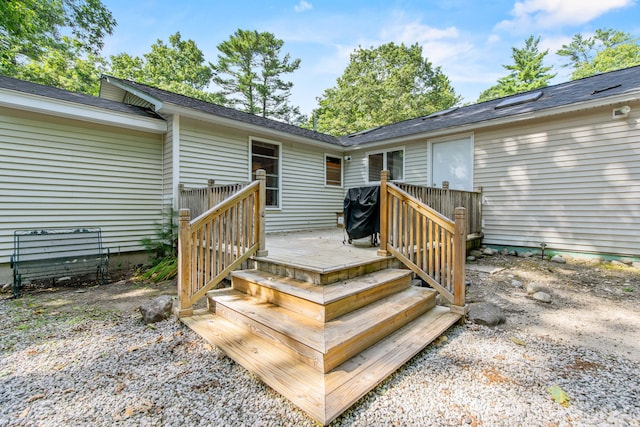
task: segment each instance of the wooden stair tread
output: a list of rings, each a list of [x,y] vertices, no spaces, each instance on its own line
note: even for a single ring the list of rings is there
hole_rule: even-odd
[[[257,283],[263,286],[319,304],[325,305],[338,300],[374,287],[382,283],[402,278],[411,274],[411,270],[395,269],[385,269],[360,276],[325,285],[318,285],[305,281],[258,270],[246,270],[233,272],[233,276],[248,281]]]
[[[439,306],[429,311],[344,363],[325,375],[325,410],[326,418],[323,422],[327,424],[336,418],[363,396],[425,348],[433,341],[461,319],[461,315],[450,312],[448,308]]]
[[[321,420],[325,417],[324,411],[325,401],[324,374],[306,365],[259,336],[250,333],[236,324],[205,310],[198,310],[192,316],[181,319],[186,325],[205,339],[209,343],[218,347],[228,356],[303,410],[314,419]]]
[[[324,352],[324,324],[318,321],[274,304],[261,301],[253,297],[232,289],[225,289],[208,293],[208,298],[236,312],[267,328],[272,329],[320,352]]]
[[[181,319],[184,323],[210,343],[218,347],[235,361],[257,376],[263,381],[322,424],[328,424],[429,344],[460,319],[460,315],[452,313],[445,307],[436,307],[429,311],[326,374],[316,371],[273,345],[268,341],[221,317],[203,310],[196,311],[193,316]]]
[[[396,318],[405,316],[404,312],[419,304],[425,304],[423,312],[435,305],[435,292],[427,288],[410,287],[401,292],[391,295],[331,321],[324,323],[294,312],[286,308],[262,301],[232,289],[224,289],[211,292],[209,296],[216,304],[220,304],[250,319],[265,328],[274,330],[278,333],[303,344],[317,351],[326,354],[341,346],[358,339],[367,334],[372,335],[380,328],[387,328],[401,321]]]

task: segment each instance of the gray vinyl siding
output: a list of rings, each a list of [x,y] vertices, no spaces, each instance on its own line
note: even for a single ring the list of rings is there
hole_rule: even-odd
[[[510,126],[486,132],[477,132],[475,138],[475,185],[483,187],[484,201],[483,205],[485,244],[537,247],[543,241],[552,250],[640,255],[640,129],[638,122],[640,106],[636,105],[627,119],[611,119],[611,108],[602,108],[578,114],[560,116],[551,120],[532,122],[526,126]]]
[[[257,134],[251,134],[181,117],[181,133],[180,182],[189,187],[206,186],[208,178],[222,184],[248,182],[249,174],[250,138],[281,145],[281,205],[279,209],[268,209],[266,215],[267,232],[302,230],[335,226],[336,217],[335,213],[341,211],[344,194],[344,188],[324,187],[324,153],[342,158],[341,150],[334,151],[324,150],[284,140],[275,140],[271,137],[263,138]]]
[[[282,205],[280,210],[268,210],[266,217],[267,231],[276,231],[305,230],[332,227],[336,227],[336,212],[342,212],[345,191],[344,187],[325,186],[324,163],[326,154],[337,157],[342,157],[342,153],[283,141],[282,148]]]
[[[103,126],[93,126],[89,123],[32,114],[11,112],[0,108],[0,207],[0,264],[8,262],[13,250],[13,230],[23,228],[71,227],[102,227],[105,246],[109,247],[113,253],[141,250],[140,239],[153,236],[155,232],[154,224],[161,221],[162,193],[161,136]]]
[[[180,183],[188,187],[205,187],[209,178],[220,184],[229,184],[249,181],[248,136],[241,133],[202,122],[189,119],[182,116],[180,123]]]
[[[346,163],[345,184],[347,188],[351,188],[378,184],[367,182],[367,153],[386,151],[395,149],[404,148],[404,177],[403,182],[419,185],[429,185],[429,169],[428,146],[426,138],[422,138],[413,142],[409,142],[400,144],[371,148],[361,148],[356,151],[347,152],[351,157],[351,161]]]

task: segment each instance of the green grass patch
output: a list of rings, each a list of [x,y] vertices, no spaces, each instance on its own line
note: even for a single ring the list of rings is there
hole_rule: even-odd
[[[143,272],[135,276],[133,280],[141,280],[156,283],[175,278],[178,272],[178,257],[170,256],[163,259],[159,262]]]

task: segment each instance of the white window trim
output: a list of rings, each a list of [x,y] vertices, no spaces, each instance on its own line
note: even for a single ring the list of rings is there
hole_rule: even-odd
[[[431,186],[441,187],[442,183],[433,183],[433,172],[434,168],[433,163],[433,144],[461,140],[467,138],[470,140],[471,158],[471,162],[470,171],[473,191],[475,188],[475,177],[474,173],[475,159],[475,147],[474,132],[469,133],[459,134],[435,138],[428,140],[428,179]]]
[[[283,181],[282,171],[283,157],[282,143],[278,141],[270,140],[266,138],[256,137],[249,137],[248,152],[248,181],[251,182],[253,178],[252,177],[252,145],[254,141],[258,142],[262,142],[278,146],[278,206],[265,206],[265,210],[276,211],[282,211],[282,205]]]
[[[324,186],[330,188],[344,188],[344,156],[325,153],[324,156]],[[327,184],[327,158],[329,157],[335,158],[340,160],[340,185]]]
[[[365,152],[365,161],[366,165],[365,176],[365,182],[368,184],[379,184],[381,181],[369,181],[369,156],[373,154],[383,154],[383,170],[387,169],[387,153],[394,151],[403,151],[403,163],[402,174],[403,178],[399,180],[397,179],[393,181],[404,182],[406,175],[406,153],[405,146],[401,146],[399,147],[394,147],[388,148]]]

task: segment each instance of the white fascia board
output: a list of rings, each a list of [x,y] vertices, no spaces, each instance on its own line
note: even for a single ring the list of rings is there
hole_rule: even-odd
[[[238,129],[244,130],[251,134],[257,132],[268,135],[281,142],[284,138],[287,141],[296,142],[325,149],[331,149],[343,153],[345,146],[319,141],[265,127],[244,122],[193,109],[188,108],[173,104],[165,103],[162,111],[157,111],[158,113],[169,114],[177,114],[191,118],[201,120],[210,123]]]
[[[450,127],[421,133],[417,133],[395,138],[345,147],[345,153],[353,152],[361,150],[390,145],[395,145],[409,142],[419,139],[430,138],[476,131],[480,129],[553,116],[603,107],[631,102],[635,102],[640,100],[640,94],[637,93],[633,94],[623,94],[612,97],[551,108],[545,110],[513,115],[496,119],[491,119],[480,122],[476,122],[460,126]]]
[[[148,102],[154,106],[154,111],[159,111],[163,106],[163,102],[158,99],[138,90],[131,86],[121,82],[109,79],[109,76],[104,76],[103,79],[110,84],[117,87],[138,97]]]
[[[0,106],[56,116],[91,122],[154,133],[164,133],[168,130],[165,120],[141,117],[130,114],[88,105],[16,91],[0,88]]]

